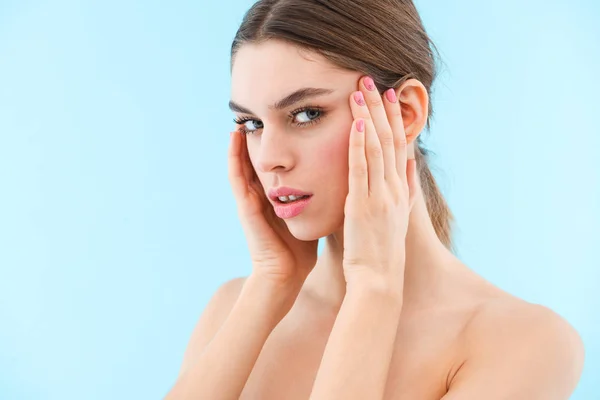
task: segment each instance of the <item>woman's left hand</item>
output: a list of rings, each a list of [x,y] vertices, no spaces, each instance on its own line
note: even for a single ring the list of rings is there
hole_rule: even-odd
[[[370,77],[363,77],[359,84],[359,91],[353,93],[350,100],[354,120],[349,141],[349,191],[345,205],[343,267],[347,285],[353,287],[369,286],[401,293],[404,282],[405,242],[410,212],[414,203],[416,164],[415,159],[407,160],[407,141],[400,104],[393,89],[381,96]]]

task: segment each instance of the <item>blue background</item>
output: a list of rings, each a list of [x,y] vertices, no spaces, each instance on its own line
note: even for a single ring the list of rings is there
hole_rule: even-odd
[[[161,399],[175,380],[191,330],[213,292],[226,280],[250,273],[247,250],[227,178],[226,153],[233,115],[226,109],[230,91],[229,54],[231,39],[251,1],[0,1],[0,399]],[[595,1],[541,1],[422,0],[417,3],[427,30],[442,53],[444,63],[433,94],[436,111],[427,145],[436,153],[432,167],[457,219],[456,236],[458,255],[466,264],[498,286],[529,301],[546,305],[568,319],[583,336],[586,348],[586,367],[573,399],[600,399],[600,263],[597,249],[600,245],[600,130],[597,117],[600,110],[600,4]]]

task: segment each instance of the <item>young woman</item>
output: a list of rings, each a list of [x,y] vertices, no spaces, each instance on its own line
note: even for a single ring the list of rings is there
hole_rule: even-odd
[[[232,110],[237,114],[238,131],[231,133],[229,159],[230,179],[252,259],[252,274],[223,283],[211,299],[190,339],[179,377],[166,399],[328,399],[415,399],[424,400],[567,399],[579,380],[583,362],[583,344],[577,332],[561,317],[548,308],[512,296],[478,276],[453,254],[450,228],[452,216],[430,172],[420,135],[429,125],[432,109],[429,94],[435,75],[433,47],[411,0],[259,0],[247,13],[232,45]],[[326,246],[317,257],[318,238],[325,238]]]

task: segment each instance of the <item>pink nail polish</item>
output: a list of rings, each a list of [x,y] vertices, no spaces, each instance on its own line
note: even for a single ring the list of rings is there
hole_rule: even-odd
[[[375,89],[375,85],[373,80],[371,77],[367,76],[368,77],[365,77],[363,82],[364,82],[365,87],[370,91],[376,90]]]
[[[363,106],[366,104],[362,92],[359,91],[354,93],[354,99],[357,104],[361,106]]]
[[[394,89],[393,88],[386,91],[386,96],[389,102],[394,103],[396,103],[397,99],[397,97]]]
[[[357,131],[362,133],[363,132],[364,132],[365,123],[363,119],[359,119],[356,124]]]

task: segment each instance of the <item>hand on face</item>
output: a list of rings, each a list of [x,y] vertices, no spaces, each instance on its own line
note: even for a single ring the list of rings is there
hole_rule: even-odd
[[[371,78],[362,76],[358,90],[349,97],[354,121],[352,125],[349,143],[349,192],[345,203],[343,268],[347,284],[351,286],[376,285],[385,289],[396,290],[403,287],[405,253],[405,242],[410,212],[414,203],[416,164],[414,159],[409,160],[407,154],[408,145],[400,105],[393,88],[380,95]]]
[[[237,203],[238,213],[248,243],[250,255],[252,259],[253,275],[286,290],[299,290],[308,275],[316,263],[318,246],[318,240],[310,241],[302,241],[295,238],[289,231],[284,221],[275,215],[274,209],[267,198],[251,163],[247,149],[245,134],[233,131],[231,135],[228,164],[229,172],[229,180]]]

